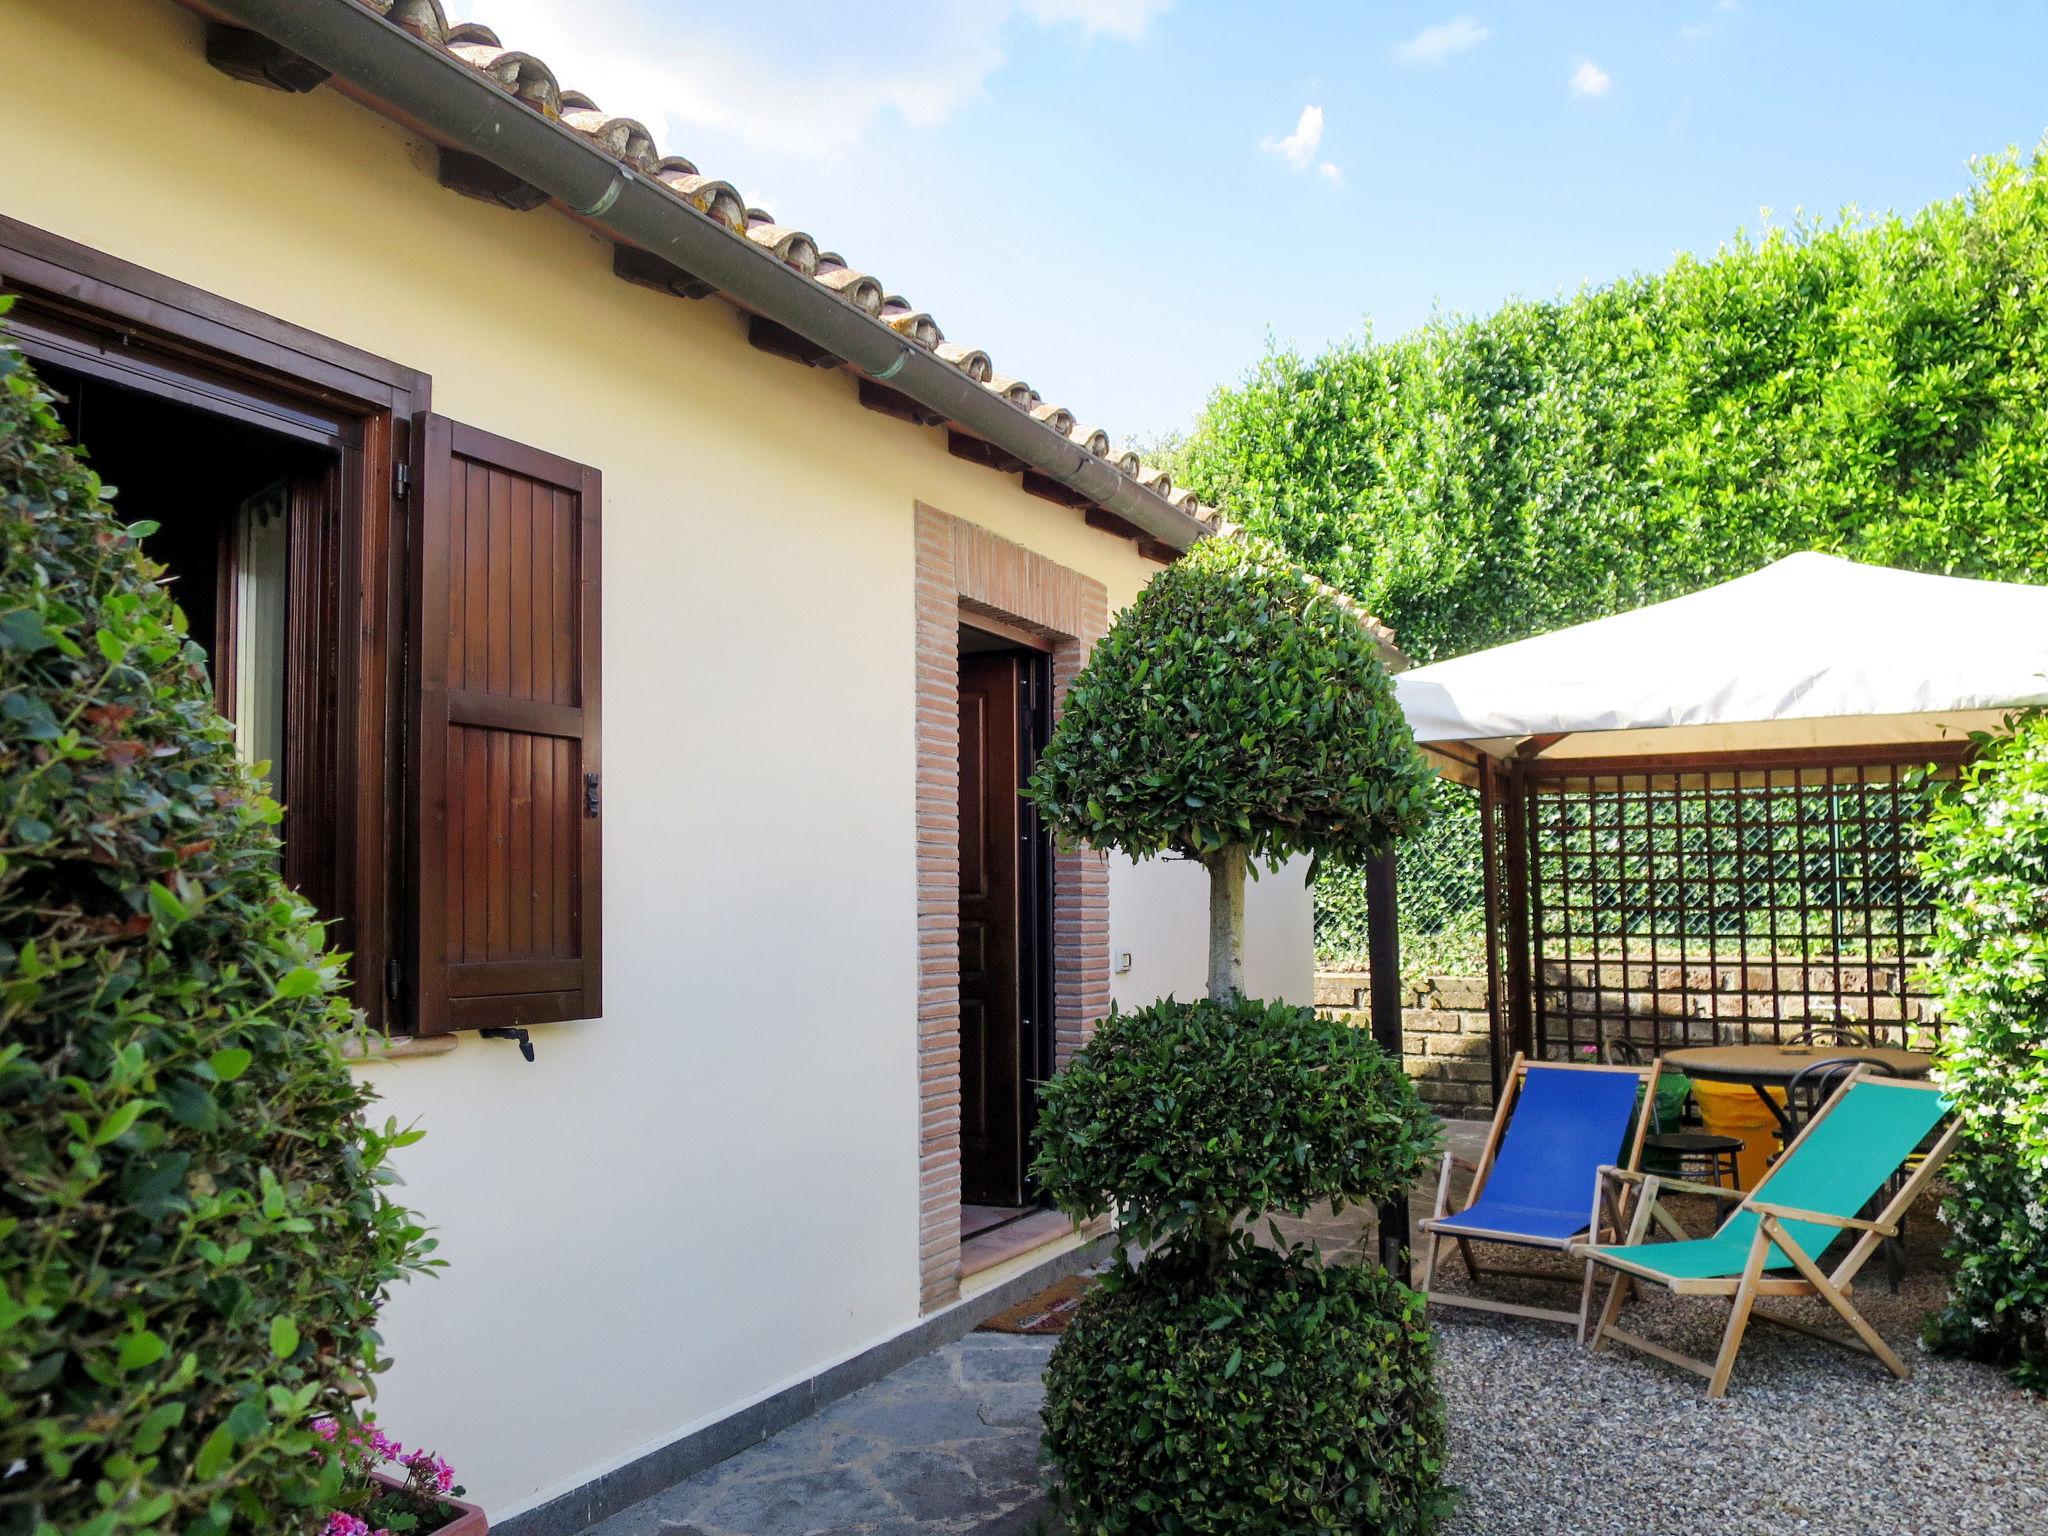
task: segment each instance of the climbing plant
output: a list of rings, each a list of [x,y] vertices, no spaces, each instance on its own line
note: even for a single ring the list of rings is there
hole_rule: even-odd
[[[1957,1104],[1964,1132],[1951,1170],[1953,1189],[1944,1206],[1956,1268],[1947,1307],[1930,1323],[1929,1340],[1942,1349],[2010,1365],[2023,1385],[2048,1390],[2048,715],[2033,714],[2015,722],[2009,736],[1983,742],[1984,751],[1935,802],[1925,829],[1920,863],[1939,900],[1929,971],[1948,1023],[1940,1044],[1936,1073]]]

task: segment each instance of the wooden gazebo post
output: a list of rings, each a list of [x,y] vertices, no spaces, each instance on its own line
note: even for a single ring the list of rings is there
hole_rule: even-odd
[[[1391,845],[1371,860],[1366,869],[1371,1031],[1375,1042],[1399,1064],[1403,1059],[1402,990],[1400,974],[1396,856]],[[1390,1273],[1401,1274],[1402,1255],[1410,1244],[1409,1208],[1406,1199],[1398,1196],[1378,1208],[1380,1262]]]

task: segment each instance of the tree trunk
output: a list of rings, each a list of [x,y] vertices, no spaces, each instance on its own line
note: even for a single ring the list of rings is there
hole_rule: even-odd
[[[1204,860],[1210,878],[1210,912],[1208,989],[1211,999],[1221,1002],[1235,1001],[1243,995],[1246,916],[1246,884],[1250,851],[1243,845],[1229,845]]]

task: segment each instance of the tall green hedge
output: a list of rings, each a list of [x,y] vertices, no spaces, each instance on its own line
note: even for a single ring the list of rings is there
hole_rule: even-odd
[[[204,661],[150,561],[92,473],[65,444],[47,393],[0,336],[0,1532],[42,1535],[293,1533],[317,1527],[341,1470],[310,1421],[342,1413],[383,1363],[375,1313],[390,1285],[428,1262],[423,1228],[386,1194],[388,1152],[413,1134],[365,1121],[371,1095],[343,1063],[342,957],[324,951],[321,926],[277,876],[276,806],[235,758],[230,729],[214,711]]]
[[[1908,217],[1850,218],[1734,240],[1713,256],[1554,301],[1512,301],[1484,319],[1439,318],[1400,340],[1340,345],[1314,359],[1276,352],[1239,385],[1220,391],[1174,459],[1175,476],[1283,545],[1395,627],[1405,649],[1423,661],[1461,653],[1694,590],[1806,548],[1930,571],[2048,582],[2048,154],[1984,161],[1966,194]]]

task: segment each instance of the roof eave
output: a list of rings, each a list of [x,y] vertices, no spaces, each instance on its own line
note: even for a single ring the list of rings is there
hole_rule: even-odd
[[[733,303],[794,332],[859,375],[881,383],[1175,550],[1184,550],[1213,530],[1162,495],[854,305],[701,212],[663,184],[615,158],[574,130],[537,112],[491,80],[353,0],[181,0],[202,15],[255,32],[328,73],[346,93],[448,147],[480,157],[620,243],[649,253],[698,278]]]

